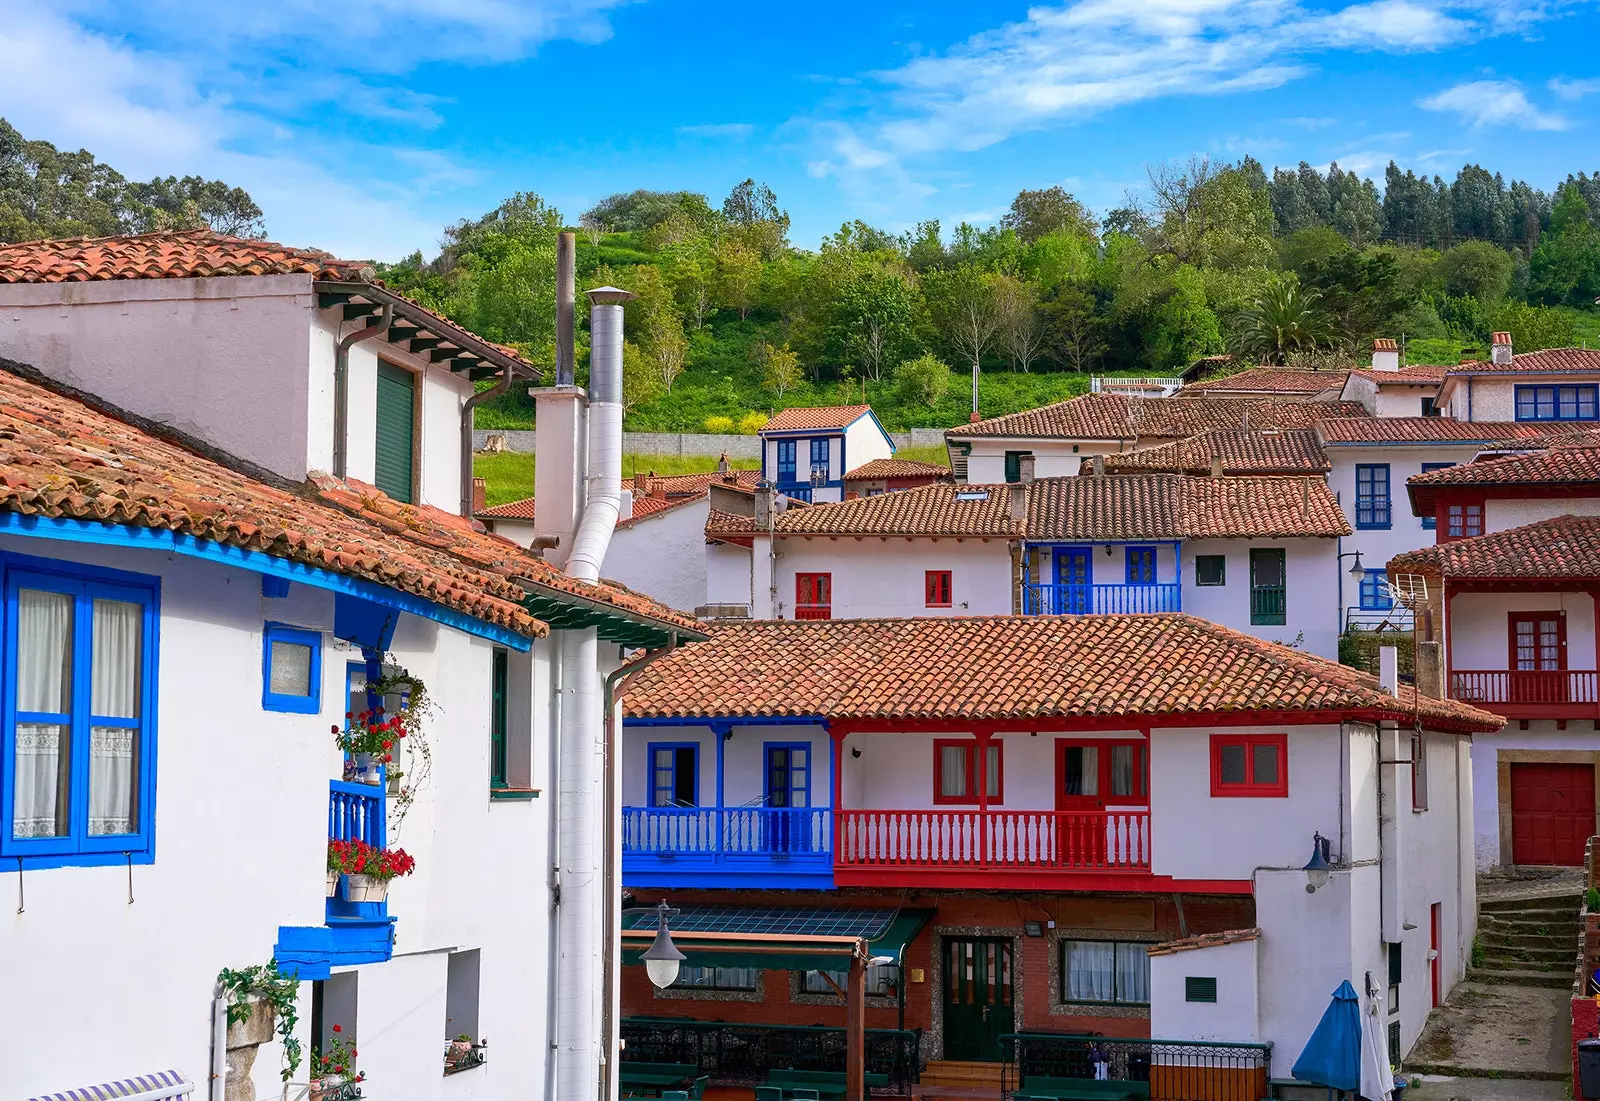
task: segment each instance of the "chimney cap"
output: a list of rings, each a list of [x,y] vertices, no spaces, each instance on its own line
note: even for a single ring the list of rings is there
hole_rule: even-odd
[[[636,297],[633,292],[610,286],[589,289],[585,292],[592,305],[620,305]]]
[[[1389,338],[1375,338],[1373,341],[1373,351],[1398,351],[1398,345],[1395,339]]]

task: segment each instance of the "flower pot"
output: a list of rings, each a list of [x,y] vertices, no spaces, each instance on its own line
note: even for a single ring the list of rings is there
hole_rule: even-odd
[[[401,791],[401,776],[391,776],[387,778],[386,794],[390,796],[398,796]]]
[[[328,871],[326,877],[326,897],[331,898],[336,897],[340,873],[332,871]]]
[[[346,877],[346,900],[352,903],[375,903],[385,901],[390,880],[367,875],[351,874]]]
[[[355,753],[354,758],[356,773],[355,778],[356,782],[371,784],[377,784],[381,782],[380,772],[371,754],[363,753]]]

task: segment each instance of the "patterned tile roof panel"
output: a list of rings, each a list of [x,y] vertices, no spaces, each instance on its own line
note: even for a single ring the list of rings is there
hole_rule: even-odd
[[[767,423],[761,431],[782,431],[816,429],[843,429],[871,411],[870,404],[787,408],[777,413]]]
[[[1353,418],[1367,415],[1359,402],[1286,400],[1222,396],[1189,398],[1132,398],[1114,394],[1099,393],[949,429],[946,436],[958,439],[988,437],[1038,439],[1127,440],[1166,440],[1190,437],[1209,429],[1306,428],[1330,417]]]
[[[1482,361],[1465,362],[1447,369],[1449,377],[1477,374],[1506,374],[1510,373],[1549,374],[1600,374],[1600,349],[1560,348],[1513,354],[1511,366]]]
[[[1462,421],[1444,417],[1368,417],[1327,419],[1316,426],[1324,446],[1370,443],[1422,443],[1437,442],[1488,443],[1505,440],[1533,440],[1574,431],[1573,427],[1550,423]]]
[[[892,458],[877,458],[857,467],[844,475],[844,481],[872,481],[899,478],[926,477],[947,479],[952,477],[951,469],[946,465]]]
[[[1394,371],[1388,371],[1369,368],[1356,368],[1351,374],[1365,378],[1381,385],[1437,385],[1442,382],[1448,368],[1438,365],[1413,364]]]
[[[105,237],[44,240],[0,245],[0,283],[51,283],[154,278],[197,278],[302,274],[330,281],[372,282],[376,275],[371,262],[343,260],[321,250],[288,247],[273,242],[230,237],[206,229]]]
[[[749,622],[714,628],[709,641],[679,649],[643,669],[625,697],[626,714],[638,717],[723,717],[818,716],[831,720],[1001,719],[1126,717],[1131,724],[1146,719],[1267,712],[1303,716],[1305,723],[1336,722],[1336,716],[1409,718],[1413,707],[1435,728],[1488,731],[1502,728],[1502,719],[1459,702],[1416,697],[1408,687],[1396,698],[1381,691],[1374,676],[1184,614],[1169,614]]]
[[[785,510],[776,516],[775,529],[779,534],[852,534],[935,536],[945,535],[1010,537],[1016,529],[1010,518],[1010,486],[960,485],[938,483],[835,503],[816,504],[806,508]]]
[[[1271,393],[1290,395],[1311,395],[1342,388],[1348,374],[1346,370],[1315,370],[1274,367],[1258,367],[1187,384],[1179,395],[1232,392]]]
[[[1419,487],[1554,484],[1574,482],[1595,484],[1600,481],[1600,440],[1583,446],[1561,445],[1525,454],[1480,458],[1474,461],[1411,476],[1407,484]]]
[[[1209,474],[1213,458],[1221,458],[1224,475],[1326,473],[1331,467],[1313,429],[1263,430],[1212,429],[1187,439],[1105,456],[1104,467],[1107,473],[1150,472]]]
[[[1600,580],[1600,517],[1564,515],[1517,528],[1447,542],[1394,556],[1388,564],[1389,576],[1410,573],[1465,579],[1554,580]]]

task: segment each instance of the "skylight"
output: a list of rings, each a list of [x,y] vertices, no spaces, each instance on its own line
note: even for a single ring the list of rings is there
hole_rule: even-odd
[[[988,498],[988,490],[960,490],[954,495],[957,501],[975,502],[986,501]]]

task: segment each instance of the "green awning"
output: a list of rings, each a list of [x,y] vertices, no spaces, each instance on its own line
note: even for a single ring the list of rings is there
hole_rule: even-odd
[[[865,938],[870,956],[892,958],[898,965],[907,946],[934,915],[935,910],[882,908],[815,908],[703,907],[687,906],[670,921],[671,932],[699,935],[674,939],[687,965],[703,967],[747,967],[799,971],[845,971],[848,958],[837,949],[827,950],[819,944],[808,951],[805,937]],[[641,913],[624,918],[623,929],[653,932],[657,923],[654,913]],[[630,935],[625,942],[623,962],[634,965],[649,942]],[[767,946],[751,937],[781,937],[785,941]]]

